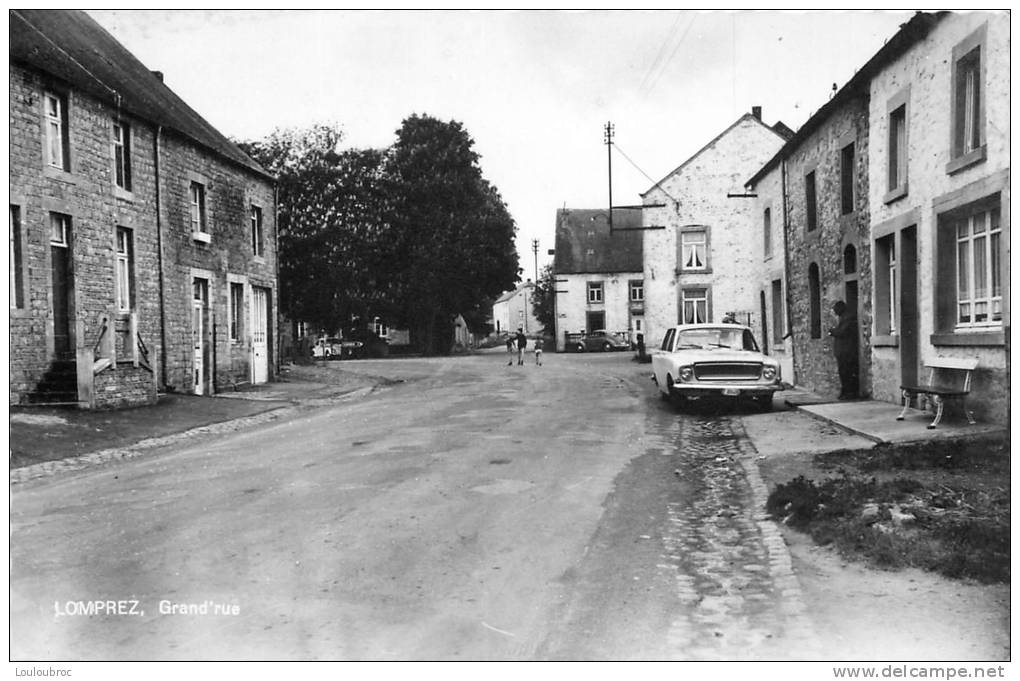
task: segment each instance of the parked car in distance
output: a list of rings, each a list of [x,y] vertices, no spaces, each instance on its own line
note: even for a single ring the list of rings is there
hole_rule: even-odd
[[[320,337],[312,347],[312,357],[318,359],[331,359],[354,358],[360,356],[364,344],[360,341],[352,340],[345,340],[335,337]]]
[[[658,349],[652,351],[653,379],[663,397],[670,400],[677,408],[681,408],[690,400],[712,397],[740,398],[745,397],[753,399],[766,411],[771,408],[775,391],[784,389],[778,361],[761,353],[750,328],[742,325],[728,324],[696,324],[675,326],[667,330]]]
[[[583,352],[592,351],[600,351],[607,352],[631,349],[629,341],[621,335],[603,330],[596,330],[589,333],[573,334],[568,335],[566,347],[569,351]]]

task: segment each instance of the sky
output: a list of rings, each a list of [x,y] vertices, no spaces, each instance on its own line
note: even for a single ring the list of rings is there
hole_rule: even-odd
[[[603,126],[611,121],[615,131],[612,164],[614,206],[640,204],[640,196],[755,105],[763,107],[763,121],[798,128],[892,36],[912,13],[880,11],[593,11],[208,10],[109,10],[88,12],[149,68],[163,72],[166,84],[223,133],[235,139],[259,139],[276,129],[330,122],[343,126],[346,147],[388,147],[404,119],[416,113],[461,122],[474,140],[483,175],[499,189],[518,227],[517,243],[524,279],[536,276],[532,239],[539,241],[538,268],[552,261],[557,208],[604,208],[608,203],[608,163]]]

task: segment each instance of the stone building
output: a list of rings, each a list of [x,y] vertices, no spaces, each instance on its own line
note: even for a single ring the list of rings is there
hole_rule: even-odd
[[[746,180],[777,152],[791,132],[781,121],[771,127],[762,122],[760,108],[755,106],[752,113],[744,115],[642,195],[643,275],[645,304],[644,311],[649,345],[656,344],[668,327],[681,323],[721,321],[726,312],[734,312],[740,322],[760,327],[759,272],[763,271],[763,244],[760,218],[744,187]]]
[[[870,352],[871,310],[868,190],[868,81],[858,76],[826,102],[747,183],[759,193],[756,202],[763,214],[766,207],[783,215],[786,281],[789,301],[788,313],[796,384],[823,394],[839,395],[841,388],[829,330],[837,322],[832,306],[841,299],[858,316],[859,394],[868,395],[871,389]]]
[[[566,335],[601,330],[619,333],[636,343],[637,334],[644,334],[645,295],[642,270],[643,264],[640,210],[618,209],[613,211],[613,223],[611,232],[607,211],[603,209],[562,209],[557,211],[553,271],[557,281],[555,299],[557,352],[564,350]]]
[[[869,76],[871,146],[868,161],[871,230],[869,242],[861,245],[874,254],[875,315],[872,344],[874,397],[899,403],[899,385],[927,379],[923,362],[937,357],[976,358],[979,362],[968,403],[980,421],[1009,422],[1010,216],[1010,18],[1007,12],[918,14],[888,43],[897,49],[880,52]]]
[[[10,403],[73,403],[94,408],[153,403],[159,389],[208,394],[231,384],[268,381],[275,374],[277,287],[275,185],[270,175],[197,114],[109,34],[82,11],[10,11]]]

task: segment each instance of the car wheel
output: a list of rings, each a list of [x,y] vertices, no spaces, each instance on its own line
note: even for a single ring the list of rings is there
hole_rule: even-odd
[[[771,411],[773,407],[773,393],[767,393],[769,394],[757,396],[755,399],[758,405],[762,411]]]
[[[671,405],[678,411],[682,410],[686,403],[686,398],[673,392],[672,387],[673,389],[674,382],[671,376],[667,374],[666,378],[667,394],[667,398]]]
[[[612,350],[612,346],[609,342],[605,342],[602,346],[602,351],[605,352],[609,352]]]
[[[582,343],[578,343],[576,347],[576,351],[579,352],[585,352],[586,349],[584,344]]]

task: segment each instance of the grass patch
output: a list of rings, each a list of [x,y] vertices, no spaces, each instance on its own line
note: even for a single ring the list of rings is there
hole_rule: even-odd
[[[767,500],[767,512],[790,526],[809,534],[817,544],[832,545],[846,558],[863,560],[876,567],[895,569],[908,566],[934,571],[951,578],[971,578],[987,583],[1010,581],[1010,494],[1008,441],[974,441],[970,442],[939,442],[902,446],[882,446],[869,451],[828,453],[817,458],[821,466],[838,467],[833,476],[816,482],[801,476],[777,486]]]

